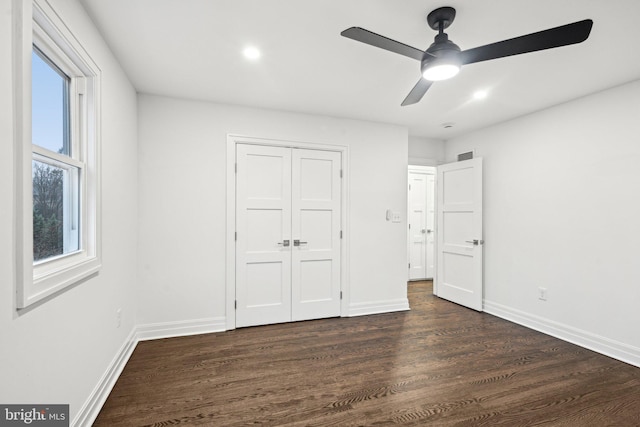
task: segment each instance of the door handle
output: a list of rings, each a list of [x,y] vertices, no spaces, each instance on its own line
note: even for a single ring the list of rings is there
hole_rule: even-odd
[[[464,242],[471,243],[476,246],[485,244],[484,243],[484,240],[483,240],[473,239],[475,240],[468,241],[468,240]]]
[[[296,247],[304,244],[305,245],[309,243],[305,241],[301,241],[298,239],[294,239],[294,246],[296,246]]]
[[[290,245],[290,240],[286,239],[288,240],[283,240],[283,242],[278,242],[277,244],[284,247],[289,247]]]

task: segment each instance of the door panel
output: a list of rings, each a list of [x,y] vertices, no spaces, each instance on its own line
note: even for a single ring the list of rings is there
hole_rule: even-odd
[[[300,236],[304,236],[303,241],[312,242],[314,250],[320,250],[331,251],[334,243],[333,235],[334,231],[334,212],[330,210],[325,210],[310,209],[299,211],[300,229]]]
[[[427,215],[426,208],[426,184],[427,175],[423,173],[417,173],[409,172],[409,231],[409,280],[418,280],[427,278],[426,269],[426,219]]]
[[[284,279],[283,263],[275,262],[268,262],[262,263],[254,262],[247,264],[247,281],[246,279],[247,290],[246,307],[250,309],[282,305],[284,302],[284,298],[281,284]]]
[[[470,240],[468,236],[473,236],[473,229],[472,216],[467,213],[469,212],[460,212],[450,211],[445,213],[442,219],[442,228],[443,234],[447,237],[446,244],[454,248],[463,249],[467,249],[471,246],[465,241]]]
[[[244,237],[246,240],[246,249],[248,254],[268,253],[278,247],[277,243],[282,242],[283,230],[283,222],[287,222],[283,217],[283,210],[273,208],[269,209],[261,208],[257,208],[255,205],[245,210],[246,220],[246,233]]]
[[[308,259],[300,263],[300,276],[299,280],[300,286],[300,302],[304,304],[314,302],[331,301],[333,297],[333,288],[325,285],[332,282],[333,269],[332,260],[322,259],[314,260]]]
[[[292,151],[292,236],[294,243],[292,250],[292,320],[301,320],[340,316],[340,225],[341,191],[340,180],[341,156],[338,152],[298,149]],[[301,244],[295,245],[296,239]]]
[[[282,181],[289,176],[283,171],[289,160],[288,154],[274,147],[277,151],[270,152],[269,147],[256,147],[255,152],[248,152],[244,154],[242,159],[243,165],[243,174],[247,181],[246,185],[247,199],[265,202],[272,200],[281,202],[290,195],[282,193],[287,189]],[[246,145],[243,145],[238,153],[246,151]]]
[[[237,162],[238,168],[236,188],[236,209],[238,234],[236,245],[236,299],[237,303],[236,322],[237,327],[290,321],[291,289],[291,247],[281,244],[286,240],[291,240],[291,150],[284,148],[237,144]]]
[[[435,257],[435,196],[435,175],[431,174],[427,176],[427,193],[426,216],[426,278],[433,278],[435,269],[434,263]]]
[[[301,200],[310,201],[316,200],[319,201],[332,201],[334,196],[333,192],[334,190],[333,185],[335,177],[333,173],[335,164],[331,159],[315,158],[307,158],[299,158],[299,169],[300,175],[299,196]],[[322,153],[318,151],[302,150],[308,153]],[[300,154],[299,150],[295,150]],[[296,160],[294,155],[294,162]]]
[[[436,293],[440,297],[482,312],[483,284],[482,195],[482,158],[470,160],[439,166],[437,182],[438,188],[437,218],[438,222],[438,265],[436,273]]]

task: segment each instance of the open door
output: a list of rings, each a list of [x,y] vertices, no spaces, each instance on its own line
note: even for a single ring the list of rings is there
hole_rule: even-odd
[[[482,203],[482,157],[438,166],[437,171],[437,260],[435,292],[437,296],[479,311],[483,310],[483,270]]]

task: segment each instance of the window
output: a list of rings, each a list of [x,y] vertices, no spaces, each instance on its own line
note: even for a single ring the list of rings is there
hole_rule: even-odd
[[[81,234],[79,221],[80,179],[85,164],[77,159],[78,148],[72,146],[72,140],[70,132],[70,78],[50,60],[34,45],[32,54],[31,117],[33,159],[32,164],[32,184],[33,206],[32,212],[33,228],[33,263],[39,263],[54,257],[75,252],[80,249],[79,238]]]
[[[18,266],[21,273],[17,285],[17,308],[24,308],[51,296],[97,272],[100,266],[99,187],[98,149],[99,139],[99,69],[87,52],[45,0],[22,3],[22,16],[33,17],[30,21],[24,17],[18,25],[22,30],[21,44],[15,50],[16,60],[23,68],[15,93],[18,110],[16,140],[19,161],[18,168],[21,201],[18,208]]]

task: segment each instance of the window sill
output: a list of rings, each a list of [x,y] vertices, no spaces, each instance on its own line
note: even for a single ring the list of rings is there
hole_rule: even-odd
[[[18,309],[23,309],[62,291],[71,287],[89,277],[98,273],[101,267],[101,263],[97,257],[91,257],[72,264],[60,265],[54,269],[50,269],[46,274],[34,274],[31,283],[24,283],[22,295],[18,295]]]

